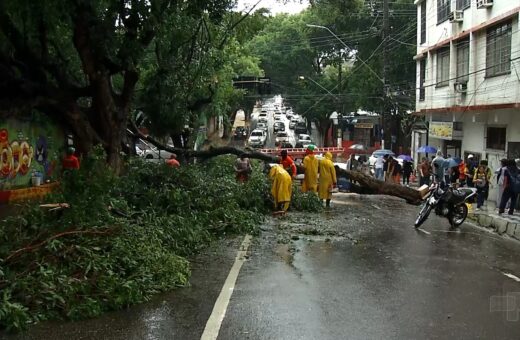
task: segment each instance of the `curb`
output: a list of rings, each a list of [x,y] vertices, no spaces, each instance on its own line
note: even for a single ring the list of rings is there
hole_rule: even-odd
[[[489,229],[500,235],[504,235],[505,234],[514,239],[520,241],[520,222],[515,221],[510,219],[506,217],[502,217],[494,214],[475,213],[467,216],[477,224],[482,227]]]

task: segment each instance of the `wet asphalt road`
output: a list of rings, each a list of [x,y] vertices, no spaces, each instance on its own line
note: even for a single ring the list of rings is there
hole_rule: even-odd
[[[293,213],[284,218],[269,220],[250,246],[250,258],[244,263],[217,339],[520,339],[520,283],[508,277],[504,273],[520,276],[520,244],[465,224],[457,232],[449,232],[447,221],[432,215],[423,227],[430,235],[412,228],[417,208],[388,197],[363,197],[338,195],[333,208],[318,215]],[[234,258],[240,239],[223,241],[195,260],[191,287],[160,296],[149,303],[105,315],[98,319],[72,323],[46,323],[35,327],[25,334],[6,337],[12,339],[199,339]],[[496,302],[507,295],[515,312],[500,312]]]

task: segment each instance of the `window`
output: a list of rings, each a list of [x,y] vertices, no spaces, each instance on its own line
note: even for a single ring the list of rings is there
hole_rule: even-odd
[[[421,17],[420,18],[421,24],[420,29],[421,27],[420,36],[420,44],[422,44],[426,42],[426,1],[423,1],[421,4],[420,9],[420,13]]]
[[[437,0],[437,24],[439,24],[447,20],[451,11],[451,0]]]
[[[456,2],[456,6],[457,10],[462,10],[466,9],[470,7],[470,0],[457,0]]]
[[[420,65],[419,84],[419,101],[424,101],[425,99],[425,89],[424,85],[425,81],[426,65],[426,59],[422,59],[421,61],[420,59]]]
[[[486,66],[486,75],[487,77],[510,73],[511,63],[511,42],[512,28],[511,21],[488,29],[487,34]]]
[[[437,53],[437,82],[436,86],[438,87],[447,86],[449,83],[449,73],[450,55],[450,51],[449,47],[444,47],[446,48],[439,49]]]
[[[467,83],[469,78],[468,73],[469,75],[469,39],[468,39],[457,42],[457,81],[463,83]]]
[[[505,150],[506,140],[506,128],[504,127],[487,127],[487,131],[486,148],[489,149],[501,150]]]

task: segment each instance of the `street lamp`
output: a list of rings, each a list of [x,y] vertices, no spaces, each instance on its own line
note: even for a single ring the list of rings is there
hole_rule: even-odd
[[[299,78],[300,80],[304,80],[307,79],[311,81],[318,86],[324,90],[330,95],[333,96],[336,100],[340,100],[339,99],[336,95],[331,92],[326,88],[311,78],[309,77],[305,77],[300,75]]]
[[[352,51],[352,49],[339,37],[331,30],[328,27],[319,25],[310,24],[306,24],[306,26],[316,28],[324,29],[326,30],[340,42],[344,47],[350,51]],[[383,79],[362,59],[358,56],[356,56],[356,60],[357,59],[364,65],[368,68],[370,72],[374,74],[378,80],[380,80],[383,84],[385,83]]]

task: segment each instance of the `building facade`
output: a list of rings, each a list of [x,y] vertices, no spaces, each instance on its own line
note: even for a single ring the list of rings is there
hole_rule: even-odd
[[[468,154],[474,154],[479,159],[486,159],[492,168],[498,167],[499,160],[506,157],[520,158],[520,28],[519,20],[520,0],[416,0],[417,12],[417,54],[414,58],[417,66],[416,113],[425,116],[428,123],[425,129],[415,131],[412,140],[412,150],[416,150],[421,145],[427,144],[438,148],[446,154],[466,158]],[[416,159],[422,156],[415,153]]]

